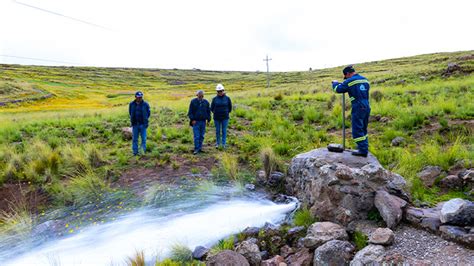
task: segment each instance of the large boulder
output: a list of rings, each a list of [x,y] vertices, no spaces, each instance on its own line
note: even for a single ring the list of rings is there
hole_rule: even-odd
[[[369,245],[364,248],[358,252],[356,254],[352,261],[350,263],[351,266],[377,265],[379,265],[383,258],[384,252],[385,254],[385,249],[383,246],[379,245]]]
[[[193,258],[199,260],[204,260],[206,259],[208,254],[210,250],[211,249],[201,246],[197,246],[192,253]]]
[[[348,240],[348,235],[344,227],[334,223],[330,222],[316,222],[309,227],[307,236],[303,239],[303,243],[306,248],[312,249],[316,248],[331,240]]]
[[[390,245],[393,243],[394,239],[394,233],[391,229],[387,228],[378,228],[370,235],[369,242],[369,243],[377,245]]]
[[[310,250],[306,248],[302,248],[294,254],[289,256],[286,260],[289,266],[309,266],[312,264],[313,260],[313,255],[311,251],[310,253]]]
[[[262,260],[259,248],[257,244],[256,245],[257,241],[256,239],[248,239],[250,240],[241,241],[243,242],[239,243],[235,249],[235,251],[244,256],[252,266],[256,265],[260,265],[261,260]]]
[[[403,211],[407,204],[407,202],[382,190],[376,191],[375,201],[374,199],[375,205],[383,219],[386,223],[389,228],[394,228],[401,220],[403,216]]]
[[[353,253],[355,249],[353,245],[346,241],[335,240],[331,240],[316,249],[314,256],[313,265],[347,265],[351,260]]]
[[[405,219],[410,223],[415,226],[428,230],[432,232],[437,232],[441,224],[440,217],[440,211],[444,203],[439,203],[436,207],[432,208],[428,208],[422,209],[424,208],[407,207],[405,211]]]
[[[295,156],[292,160],[289,171],[289,175],[286,180],[286,187],[287,193],[294,195],[300,199],[304,205],[309,206],[312,214],[326,220],[345,225],[354,220],[366,219],[368,213],[374,206],[374,199],[376,190],[384,190],[408,200],[409,196],[404,190],[406,182],[401,176],[388,171],[382,167],[375,157],[370,154],[367,158],[353,156],[347,151],[340,153],[329,152],[325,147]]]
[[[236,266],[250,266],[249,263],[246,258],[242,255],[234,251],[229,250],[225,250],[217,254],[208,258],[206,265],[211,266],[225,266],[229,265]]]
[[[474,225],[474,203],[470,201],[461,199],[459,198],[455,198],[445,203],[441,209],[440,219],[443,224],[462,225]]]

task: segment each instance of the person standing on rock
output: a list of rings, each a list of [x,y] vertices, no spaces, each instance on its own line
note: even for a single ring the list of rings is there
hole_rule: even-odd
[[[132,136],[132,147],[133,155],[136,156],[139,154],[138,139],[140,135],[141,141],[141,147],[144,154],[146,151],[146,145],[147,131],[149,119],[151,113],[149,104],[143,100],[143,92],[139,91],[135,93],[135,100],[129,104],[129,114],[131,122],[133,138]]]
[[[190,120],[190,124],[193,128],[194,142],[194,154],[198,154],[198,153],[202,152],[202,146],[204,138],[206,127],[206,121],[208,125],[209,124],[211,117],[210,105],[208,101],[204,97],[204,92],[200,89],[196,94],[196,98],[192,99],[190,103],[188,112],[188,116]]]
[[[217,95],[212,100],[211,106],[211,110],[213,114],[214,121],[216,129],[216,148],[218,149],[219,147],[226,148],[227,128],[229,120],[229,114],[232,110],[232,103],[230,98],[225,94],[224,87],[221,83],[216,86]]]
[[[368,153],[368,134],[367,130],[370,113],[369,94],[370,85],[366,78],[356,73],[353,66],[348,66],[343,69],[344,81],[342,84],[336,80],[332,81],[332,87],[335,93],[348,93],[352,104],[352,109],[351,113],[352,121],[352,136],[357,145],[358,150],[352,152],[352,155],[358,156],[367,157]]]

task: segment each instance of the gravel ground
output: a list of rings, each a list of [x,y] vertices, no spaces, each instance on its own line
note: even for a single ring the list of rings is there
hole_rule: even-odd
[[[456,243],[444,240],[440,237],[422,230],[417,229],[406,225],[402,225],[398,229],[394,231],[395,235],[395,240],[393,245],[387,248],[386,253],[388,256],[394,259],[402,257],[409,261],[410,264],[421,265],[474,265],[474,250],[466,248]]]

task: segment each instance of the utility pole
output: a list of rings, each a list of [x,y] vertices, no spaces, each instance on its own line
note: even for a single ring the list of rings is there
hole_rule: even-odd
[[[269,65],[269,61],[273,60],[270,57],[269,59],[267,54],[266,56],[266,59],[263,59],[263,61],[266,61],[267,71],[267,88],[271,87],[270,86],[270,80]]]

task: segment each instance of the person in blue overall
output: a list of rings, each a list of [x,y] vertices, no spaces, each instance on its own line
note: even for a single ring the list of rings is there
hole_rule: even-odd
[[[226,148],[227,128],[229,120],[229,114],[232,110],[232,103],[230,98],[226,95],[224,91],[224,87],[221,83],[216,86],[217,95],[212,100],[211,106],[211,110],[213,114],[214,121],[216,129],[216,148],[219,148],[221,145],[224,149]]]
[[[369,94],[370,85],[366,78],[356,73],[353,66],[348,66],[343,69],[344,81],[342,84],[336,80],[332,81],[332,87],[335,93],[348,93],[349,95],[352,106],[351,116],[352,130],[352,135],[353,139],[357,145],[358,150],[352,152],[352,155],[358,156],[367,157],[368,153],[368,134],[367,130],[370,113]]]
[[[208,125],[212,117],[211,116],[210,105],[208,101],[204,97],[204,92],[200,89],[196,94],[197,97],[193,99],[190,103],[188,112],[188,116],[190,120],[190,124],[193,128],[194,140],[194,153],[195,155],[202,152],[202,146],[204,138],[206,127],[206,121]]]
[[[150,114],[150,107],[148,103],[143,100],[143,93],[139,91],[135,93],[135,100],[129,104],[129,114],[131,122],[133,136],[132,139],[132,147],[133,155],[136,156],[139,154],[138,139],[140,135],[141,141],[141,147],[144,154],[146,151],[146,147],[147,131],[149,120]]]

